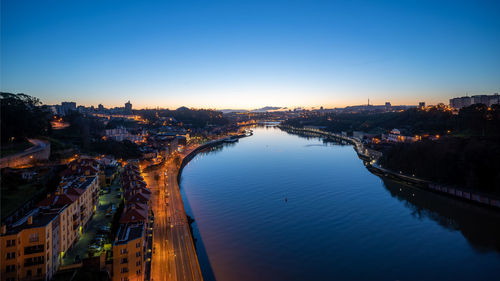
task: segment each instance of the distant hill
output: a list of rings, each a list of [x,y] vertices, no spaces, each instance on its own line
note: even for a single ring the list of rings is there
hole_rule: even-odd
[[[234,113],[243,113],[248,112],[259,113],[275,111],[284,109],[288,109],[285,107],[279,107],[267,106],[257,109],[250,110],[240,109],[226,109],[220,110],[223,114]]]
[[[218,110],[220,111],[224,114],[233,113],[243,113],[248,112],[248,110],[240,109],[224,109],[222,110]]]
[[[261,107],[263,108],[251,110],[251,112],[264,112],[275,111],[280,109],[283,107],[277,107],[268,106],[264,107]]]

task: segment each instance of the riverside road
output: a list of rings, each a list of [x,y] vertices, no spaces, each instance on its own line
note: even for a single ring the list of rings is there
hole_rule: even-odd
[[[152,192],[152,206],[155,216],[155,220],[153,232],[153,249],[151,275],[151,280],[155,281],[166,280],[203,280],[194,245],[191,235],[179,188],[176,177],[179,169],[177,165],[171,159],[158,169],[144,174],[144,178]],[[189,153],[192,149],[186,149],[186,151],[181,157]]]

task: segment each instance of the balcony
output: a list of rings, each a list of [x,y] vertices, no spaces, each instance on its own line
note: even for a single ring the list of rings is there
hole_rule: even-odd
[[[44,264],[46,263],[42,260],[40,261],[26,261],[24,262],[24,266],[32,266]]]
[[[31,254],[40,253],[44,251],[44,245],[42,244],[40,244],[38,245],[26,247],[24,249],[24,254],[27,255]]]
[[[45,264],[45,261],[44,256],[37,256],[39,257],[29,258],[25,259],[24,262],[24,266],[33,266],[38,265]]]

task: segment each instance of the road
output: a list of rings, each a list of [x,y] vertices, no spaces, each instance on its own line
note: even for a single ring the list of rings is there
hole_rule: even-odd
[[[153,233],[153,251],[151,269],[151,281],[170,280],[180,280],[184,281],[193,280],[203,280],[194,245],[190,232],[189,226],[176,177],[178,168],[173,160],[169,160],[157,170],[142,174],[152,192],[151,202],[155,218]],[[192,149],[189,149],[180,156],[186,155]]]

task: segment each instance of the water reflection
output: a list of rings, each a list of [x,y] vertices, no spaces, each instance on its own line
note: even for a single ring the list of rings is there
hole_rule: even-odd
[[[454,199],[438,194],[429,192],[387,179],[383,178],[382,179],[386,188],[394,198],[405,202],[405,206],[412,210],[412,215],[418,218],[427,217],[435,221],[443,227],[451,230],[460,231],[470,244],[479,252],[495,251],[500,252],[500,213],[490,209],[459,200]]]
[[[392,197],[405,202],[405,206],[412,210],[412,215],[419,219],[426,217],[435,221],[444,228],[455,231],[460,231],[475,250],[479,252],[486,252],[493,251],[500,252],[500,212],[488,208],[452,198],[439,194],[430,192],[382,177],[381,178],[385,187],[390,193]],[[351,145],[345,142],[329,139],[320,134],[309,132],[294,132],[283,130],[292,135],[309,140],[320,139],[324,144],[339,145]],[[318,146],[318,144],[310,144],[307,146]]]
[[[496,251],[500,253],[500,213],[494,210],[438,194],[422,190],[405,184],[381,177],[384,185],[391,195],[401,201],[404,201],[406,207],[412,210],[412,215],[419,219],[426,217],[435,221],[445,228],[456,231],[460,231],[474,249],[480,252]],[[284,130],[289,134],[309,140],[320,139],[324,144],[339,145],[349,145],[347,143],[326,138],[319,134],[308,132],[292,132]],[[307,146],[316,146],[319,144],[310,144]]]
[[[187,211],[196,221],[193,228],[199,244],[197,250],[205,280],[229,281],[278,280],[331,280],[333,275],[337,280],[491,280],[500,265],[499,245],[499,214],[484,208],[381,179],[368,171],[351,146],[312,135],[286,133],[272,126],[256,128],[252,137],[241,139],[239,143],[228,143],[207,150],[195,157],[182,174],[182,194]]]
[[[305,132],[291,131],[286,129],[282,129],[282,131],[286,132],[287,134],[308,140],[320,140],[323,144],[328,145],[339,145],[341,146],[352,145],[347,142],[343,140],[336,139],[330,138],[318,133],[310,132]]]

